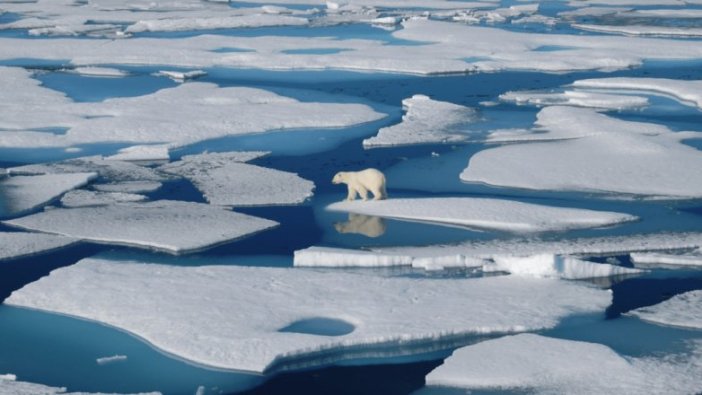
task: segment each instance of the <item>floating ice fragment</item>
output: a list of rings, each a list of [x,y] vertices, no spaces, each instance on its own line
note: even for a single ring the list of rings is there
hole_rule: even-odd
[[[133,161],[151,162],[152,161],[168,161],[170,158],[168,145],[163,145],[155,144],[153,145],[140,145],[124,148],[119,150],[118,153],[108,157],[106,159],[110,160]]]
[[[159,182],[147,181],[124,181],[124,182],[104,184],[93,184],[92,188],[98,191],[105,192],[115,192],[131,194],[149,193],[158,190],[163,184]]]
[[[367,148],[402,145],[436,143],[447,143],[465,141],[469,136],[469,131],[466,127],[477,120],[477,113],[474,109],[451,103],[433,100],[424,95],[414,95],[413,97],[403,100],[403,106],[406,112],[401,123],[380,129],[377,136],[363,140],[363,146]]]
[[[113,356],[97,358],[96,361],[98,365],[105,365],[114,363],[118,362],[122,362],[127,361],[128,357],[124,355],[115,355]]]
[[[514,137],[516,141],[562,140],[507,145],[481,151],[471,157],[468,167],[460,174],[462,181],[486,183],[492,185],[541,190],[570,190],[637,195],[648,198],[686,199],[702,197],[702,179],[698,169],[702,168],[702,157],[696,149],[680,142],[685,139],[702,136],[702,133],[687,132],[674,132],[664,126],[655,124],[620,120],[598,113],[594,110],[570,107],[547,107],[539,112],[536,124],[540,133]]]
[[[247,28],[277,26],[300,26],[309,24],[308,19],[289,15],[280,15],[268,13],[257,14],[226,16],[214,16],[191,18],[192,17],[141,20],[129,26],[124,33],[159,32],[188,31],[194,30],[213,29],[224,29]]]
[[[67,209],[56,209],[5,222],[9,225],[22,228],[57,234],[100,243],[132,246],[160,250],[172,253],[186,253],[207,248],[241,238],[277,226],[276,222],[233,212],[205,204],[164,200],[145,203],[122,203],[105,206]]]
[[[183,157],[181,161],[170,163],[159,168],[165,172],[182,176],[189,179],[204,195],[207,201],[212,204],[227,206],[243,206],[282,205],[302,203],[313,194],[314,185],[311,181],[305,180],[293,173],[242,163],[267,154],[263,152],[235,152],[233,153],[210,153]]]
[[[492,257],[493,263],[484,266],[482,270],[489,271],[506,271],[513,275],[562,278],[572,280],[619,276],[624,275],[639,274],[644,270],[622,267],[609,264],[591,262],[571,257],[566,257],[550,254],[540,254],[531,256],[518,256],[496,255]]]
[[[679,269],[692,268],[702,268],[702,250],[699,248],[691,252],[675,254],[669,253],[631,253],[630,256],[633,263],[638,267],[655,268],[657,267]]]
[[[702,329],[702,290],[696,290],[677,295],[657,305],[639,308],[629,312],[627,314],[632,315],[644,320],[659,324],[694,329]]]
[[[574,87],[626,90],[632,90],[657,93],[675,98],[682,103],[687,105],[692,104],[702,110],[702,80],[679,80],[660,78],[640,78],[614,77],[612,78],[603,78],[578,80],[573,83]]]
[[[174,71],[162,70],[155,74],[157,75],[164,76],[170,78],[175,81],[180,82],[184,82],[188,80],[192,80],[207,75],[206,71],[200,70],[194,70],[186,72]]]
[[[379,201],[362,201],[340,202],[329,205],[328,210],[350,212],[372,216],[378,216],[412,221],[425,222],[454,226],[459,226],[519,233],[553,231],[607,226],[634,220],[637,218],[626,214],[569,208],[553,207],[507,200],[472,198],[407,198],[403,199],[391,199]]]
[[[145,200],[145,196],[136,194],[119,192],[99,192],[84,190],[75,190],[67,192],[61,199],[62,206],[73,208],[78,207],[98,206],[121,202],[137,202]]]
[[[66,192],[84,186],[96,177],[96,173],[72,173],[70,174],[50,174],[34,176],[18,176],[8,177],[0,179],[0,218],[20,215],[27,212],[38,208],[56,199]]]
[[[15,232],[0,232],[0,261],[8,259],[15,259],[37,254],[45,253],[70,246],[78,242],[78,240],[60,236],[33,233]]]
[[[632,109],[644,107],[649,104],[648,99],[644,97],[627,95],[617,95],[613,94],[566,90],[565,92],[559,93],[558,92],[546,93],[528,91],[514,92],[508,92],[499,96],[500,100],[520,104],[525,104],[539,106],[562,105],[569,105],[573,106],[617,110]]]
[[[66,392],[66,388],[58,387],[51,387],[39,384],[31,383],[17,380],[17,376],[12,374],[2,374],[0,377],[0,394],[5,395],[109,395],[107,394],[82,392],[80,393],[73,392],[69,393]],[[132,394],[135,395],[161,395],[157,392],[148,393]],[[111,394],[114,395],[120,395],[118,394]]]
[[[71,69],[66,70],[73,73],[89,76],[110,77],[124,77],[128,75],[128,73],[122,70],[113,68],[99,67],[86,66],[84,67],[78,67]]]
[[[702,28],[684,27],[661,26],[641,25],[605,25],[583,24],[572,24],[571,26],[578,29],[595,32],[610,33],[619,33],[632,36],[645,36],[668,37],[702,37]]]

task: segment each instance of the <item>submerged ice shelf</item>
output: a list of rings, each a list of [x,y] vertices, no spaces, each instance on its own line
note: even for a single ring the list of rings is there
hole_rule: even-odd
[[[389,278],[366,274],[344,273],[296,269],[253,268],[229,266],[182,267],[132,262],[113,262],[97,259],[86,259],[75,265],[54,271],[50,275],[16,292],[7,300],[8,304],[55,312],[98,321],[130,332],[144,339],[160,349],[190,361],[213,367],[258,372],[297,366],[304,359],[313,366],[315,357],[323,359],[325,364],[347,358],[381,355],[396,356],[441,349],[444,345],[460,343],[471,336],[525,331],[553,327],[564,317],[573,314],[603,311],[612,298],[609,292],[558,280],[522,278],[510,276],[446,281],[427,279]],[[355,329],[343,336],[314,335],[280,331],[286,327],[310,316],[345,321]],[[461,304],[448,302],[463,299]],[[196,288],[199,292],[182,292]]]

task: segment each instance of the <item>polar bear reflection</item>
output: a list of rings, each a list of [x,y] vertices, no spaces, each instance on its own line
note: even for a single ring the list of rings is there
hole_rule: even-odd
[[[374,216],[369,216],[361,214],[349,213],[348,221],[344,222],[336,222],[334,226],[337,232],[344,234],[348,233],[361,234],[365,236],[373,238],[378,237],[384,234],[386,230],[386,225],[383,218]]]
[[[382,172],[376,169],[370,168],[361,171],[353,172],[338,172],[332,179],[332,184],[338,184],[345,183],[348,187],[348,191],[347,200],[355,200],[357,193],[363,200],[367,200],[369,191],[373,194],[374,200],[381,200],[387,198],[386,185],[386,179]]]

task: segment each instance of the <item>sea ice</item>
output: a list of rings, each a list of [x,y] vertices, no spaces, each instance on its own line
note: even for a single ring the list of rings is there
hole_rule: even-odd
[[[610,90],[631,90],[648,92],[652,92],[672,97],[684,104],[691,104],[702,110],[702,80],[679,80],[660,78],[641,78],[619,77],[603,78],[577,80],[572,84],[576,87],[605,89]]]
[[[644,320],[659,324],[694,329],[702,329],[702,290],[695,290],[677,295],[661,303],[651,306],[639,308],[629,312],[627,314],[632,315]]]
[[[10,168],[8,172],[15,175],[63,174],[66,173],[84,173],[91,172],[96,173],[102,178],[113,182],[142,181],[158,182],[163,181],[168,178],[152,169],[147,167],[141,166],[128,162],[105,159],[99,156],[94,156],[65,160],[60,162],[37,164],[33,164]]]
[[[485,150],[477,153],[470,159],[468,167],[460,174],[461,180],[500,186],[542,190],[569,190],[636,195],[649,198],[684,199],[702,197],[702,181],[698,169],[702,168],[702,157],[696,149],[680,142],[685,139],[702,136],[700,132],[674,132],[662,125],[621,120],[604,115],[590,109],[570,107],[548,107],[538,112],[535,133],[515,137],[515,141],[531,141],[527,144],[513,144]],[[561,140],[555,141],[530,142],[540,140]]]
[[[702,384],[700,377],[688,378],[684,376],[693,372],[692,365],[659,358],[626,358],[619,355],[610,348],[600,344],[552,338],[531,334],[521,334],[486,341],[459,349],[440,366],[431,372],[426,379],[426,385],[470,389],[516,390],[540,394],[616,394],[660,393],[673,394],[694,393]],[[694,355],[690,358],[693,364],[700,366],[700,355]]]
[[[391,199],[379,201],[345,201],[328,205],[327,210],[340,211],[412,221],[427,222],[453,226],[460,226],[520,233],[531,232],[558,231],[573,229],[608,226],[634,220],[637,218],[626,214],[569,208],[554,207],[499,199],[465,198],[415,198]]]
[[[530,256],[518,256],[496,255],[492,257],[493,263],[483,267],[483,271],[506,271],[513,275],[543,277],[549,277],[567,279],[571,280],[609,277],[642,273],[644,270],[628,268],[609,264],[591,262],[580,259],[550,254],[541,254]]]
[[[99,192],[84,190],[80,189],[67,192],[61,199],[61,204],[65,207],[73,208],[78,207],[98,206],[121,202],[137,202],[145,200],[145,196],[137,194],[117,192]]]
[[[122,203],[105,206],[67,209],[55,209],[9,221],[4,221],[7,225],[44,232],[58,234],[94,242],[118,245],[127,245],[164,251],[172,253],[186,253],[204,249],[241,238],[276,226],[277,222],[233,212],[205,204],[164,200],[144,203]]]
[[[297,26],[306,25],[309,23],[308,19],[289,15],[279,15],[264,13],[260,14],[241,15],[225,16],[220,16],[172,18],[141,20],[131,25],[125,29],[125,33],[137,33],[151,31],[163,32],[178,31],[187,31],[209,29],[224,29],[245,28],[279,26]]]
[[[381,128],[376,136],[363,140],[363,146],[367,148],[403,145],[435,143],[447,143],[465,141],[469,136],[466,126],[477,120],[477,112],[471,108],[451,103],[434,100],[424,95],[414,95],[413,97],[403,100],[402,104],[406,112],[403,116],[401,123],[392,126]]]
[[[75,188],[78,188],[87,184],[96,177],[96,173],[73,173],[69,174],[51,174],[32,176],[13,176],[0,179],[0,217],[5,217],[16,216],[38,208],[56,199],[65,193]]]
[[[156,75],[168,77],[177,82],[183,82],[205,76],[207,73],[202,70],[194,70],[186,72],[177,71],[161,70]]]
[[[124,355],[115,355],[113,356],[97,358],[96,361],[98,365],[105,365],[114,363],[118,362],[122,362],[127,361],[128,357]]]
[[[93,184],[92,188],[98,191],[105,192],[114,192],[134,194],[148,193],[153,192],[161,188],[162,184],[163,183],[151,181],[126,181],[122,182],[101,184]]]
[[[445,344],[458,344],[474,335],[517,332],[553,327],[565,316],[603,311],[612,299],[609,292],[569,282],[509,276],[450,280],[385,277],[361,273],[334,272],[330,273],[307,269],[224,266],[185,267],[131,262],[113,262],[91,258],[54,272],[16,292],[6,302],[12,305],[54,312],[96,321],[128,331],[166,352],[193,362],[220,368],[259,372],[334,363],[339,360],[368,357],[409,355],[443,348]],[[320,327],[319,334],[281,331],[294,323],[311,318],[344,322],[354,330],[345,335],[327,336]]]
[[[218,205],[231,206],[284,205],[302,203],[313,194],[314,184],[293,173],[242,163],[267,154],[263,152],[234,152],[232,153],[210,153],[198,155],[186,156],[179,161],[162,166],[159,169],[165,172],[182,176],[190,180],[202,192],[209,203]]]
[[[119,150],[118,153],[108,157],[105,159],[112,160],[145,162],[160,161],[168,161],[170,158],[168,145],[152,144],[154,145],[137,145],[125,148]]]
[[[77,243],[77,240],[66,237],[34,233],[14,232],[0,232],[0,261],[10,259],[15,259],[51,251],[67,247]]]
[[[106,77],[124,77],[130,74],[122,70],[113,68],[101,67],[95,67],[88,66],[84,67],[78,67],[71,69],[67,69],[66,71],[87,76]]]
[[[66,388],[58,387],[51,387],[39,384],[21,381],[17,381],[17,376],[10,374],[2,374],[0,377],[0,395],[109,395],[107,394],[76,392],[67,393]],[[132,395],[161,395],[157,392],[134,394]],[[115,395],[119,394],[111,394]]]
[[[573,90],[567,90],[561,93],[559,92],[548,92],[550,93],[528,91],[512,92],[508,92],[499,96],[500,101],[512,102],[522,105],[548,106],[555,105],[564,105],[616,110],[632,109],[644,107],[649,104],[648,99],[644,97],[627,95],[620,95]]]
[[[667,253],[631,253],[630,257],[635,266],[640,267],[658,267],[680,269],[702,267],[702,249],[699,248],[691,252],[677,254]]]
[[[642,25],[611,25],[577,24],[570,25],[577,29],[595,32],[610,33],[619,33],[632,36],[647,36],[670,37],[702,37],[702,28],[662,26]]]

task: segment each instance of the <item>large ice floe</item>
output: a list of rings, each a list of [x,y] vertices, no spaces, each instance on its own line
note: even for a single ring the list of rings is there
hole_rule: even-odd
[[[85,185],[96,177],[96,173],[72,173],[68,174],[51,174],[32,176],[18,176],[8,177],[0,179],[0,218],[5,217],[17,216],[40,207],[58,198],[63,194],[71,190]]]
[[[659,324],[694,329],[702,329],[702,290],[696,290],[677,295],[663,302],[656,305],[636,309],[626,313],[647,321]]]
[[[641,108],[646,106],[650,103],[647,98],[639,96],[592,92],[576,90],[566,90],[563,92],[538,92],[528,91],[508,92],[499,96],[500,101],[511,102],[521,105],[549,106],[556,105],[564,105],[612,110],[620,110]]]
[[[68,393],[65,387],[52,387],[24,381],[17,380],[17,376],[10,374],[0,374],[0,395],[101,395],[97,393],[73,392]],[[161,395],[157,392],[134,394],[132,395]],[[111,394],[115,395],[119,394]]]
[[[692,105],[702,110],[702,81],[698,80],[680,80],[660,78],[641,78],[613,77],[611,78],[601,78],[578,80],[573,83],[573,86],[584,88],[594,88],[612,90],[630,90],[656,93],[672,97],[684,104]]]
[[[74,245],[78,240],[60,236],[33,233],[13,232],[0,232],[0,260],[15,259],[24,257],[48,252]]]
[[[569,208],[554,207],[507,200],[478,198],[442,198],[405,198],[376,201],[345,201],[328,205],[327,210],[349,212],[372,216],[378,216],[405,220],[502,231],[519,233],[553,231],[608,226],[634,220],[637,218],[626,214]]]
[[[588,31],[606,33],[618,33],[633,36],[650,36],[673,37],[702,37],[702,28],[665,26],[639,25],[612,25],[578,24],[571,24],[574,28]]]
[[[475,279],[446,280],[387,277],[361,273],[325,272],[293,268],[273,268],[221,266],[182,267],[132,262],[113,262],[90,258],[71,266],[53,271],[50,275],[13,293],[6,303],[94,320],[132,333],[166,352],[192,362],[219,368],[260,372],[331,363],[346,359],[399,356],[439,350],[466,343],[475,336],[551,328],[568,315],[603,311],[611,300],[610,292],[559,280],[503,276]],[[335,322],[343,331],[328,332],[324,323]]]
[[[0,98],[5,104],[1,111],[0,128],[5,129],[0,135],[0,146],[8,148],[68,147],[77,145],[97,143],[167,144],[171,147],[222,137],[287,129],[316,128],[339,128],[380,119],[384,116],[365,105],[351,104],[303,102],[260,89],[240,87],[221,88],[210,83],[188,83],[139,97],[111,98],[99,103],[76,103],[59,93],[43,87],[25,70],[13,68],[0,68]],[[61,127],[64,133],[52,133],[45,131]],[[26,112],[32,112],[36,116],[26,117]]]
[[[434,100],[424,95],[415,95],[410,98],[404,99],[402,103],[405,110],[401,123],[392,126],[381,128],[376,136],[363,140],[363,146],[367,148],[389,146],[436,143],[448,143],[464,141],[470,137],[466,126],[477,120],[477,112],[471,108],[451,103]]]
[[[146,200],[146,196],[137,194],[117,192],[100,192],[84,190],[73,190],[65,194],[61,199],[61,204],[65,207],[75,207],[98,206],[121,202],[137,202]]]
[[[631,195],[653,198],[682,199],[702,197],[702,181],[698,169],[702,168],[702,155],[695,148],[685,145],[681,141],[702,136],[701,132],[674,132],[662,125],[619,120],[588,109],[569,107],[548,107],[538,112],[535,133],[515,135],[512,140],[523,144],[513,144],[485,150],[474,155],[460,177],[462,181],[484,183],[492,185],[543,190],[570,190]]]
[[[100,156],[91,156],[50,163],[24,165],[7,169],[9,173],[15,175],[65,174],[66,173],[87,173],[91,172],[95,173],[100,177],[115,182],[147,181],[152,182],[159,182],[169,178],[147,167],[137,165],[129,162],[106,159]]]
[[[631,253],[630,256],[632,262],[638,267],[657,267],[677,269],[689,269],[698,268],[702,269],[702,248],[697,248],[697,249],[680,253],[646,252]]]
[[[227,206],[248,206],[298,204],[303,202],[313,194],[314,187],[313,183],[298,176],[296,174],[244,163],[266,154],[261,152],[233,152],[231,153],[210,153],[198,155],[186,156],[179,161],[162,166],[159,169],[165,172],[182,176],[188,179],[203,193],[206,200],[212,204]]]
[[[702,385],[702,379],[698,373],[702,365],[702,352],[697,349],[690,355],[684,355],[677,360],[662,358],[633,358],[621,356],[608,347],[600,344],[551,338],[532,334],[520,334],[482,342],[458,350],[441,365],[428,375],[426,385],[479,390],[517,390],[540,394],[636,394],[643,393],[688,394],[695,393]]]
[[[233,212],[220,208],[198,203],[161,200],[147,203],[120,203],[94,207],[84,207],[67,209],[59,208],[8,221],[5,224],[21,228],[62,235],[100,243],[132,246],[160,250],[172,253],[185,253],[204,249],[241,238],[276,226],[277,222]]]

